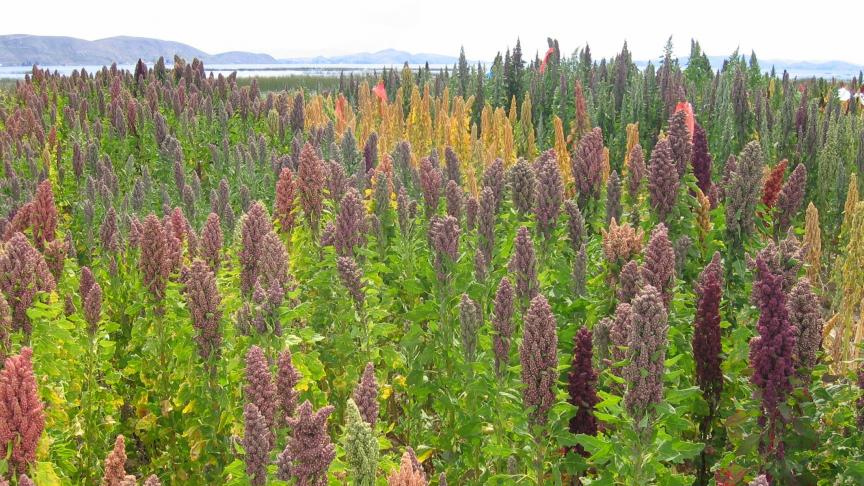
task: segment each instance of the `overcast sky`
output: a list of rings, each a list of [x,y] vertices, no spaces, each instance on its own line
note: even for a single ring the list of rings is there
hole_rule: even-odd
[[[91,40],[116,35],[144,36],[184,42],[212,54],[230,50],[261,52],[279,57],[341,54],[389,49],[457,55],[462,44],[469,59],[488,60],[521,37],[524,52],[530,56],[545,51],[546,37],[556,37],[567,55],[587,41],[596,57],[614,55],[626,39],[636,60],[658,59],[668,36],[672,35],[677,55],[688,55],[691,37],[699,40],[708,55],[728,56],[737,46],[747,55],[753,48],[761,59],[842,60],[864,65],[864,53],[852,3],[811,4],[801,9],[792,2],[766,2],[755,0],[697,1],[582,1],[542,2],[522,1],[506,7],[507,1],[485,2],[466,0],[390,0],[360,1],[284,0],[276,2],[246,1],[139,0],[135,3],[112,0],[21,0],[5,2],[0,20],[0,34],[18,33],[73,36]]]

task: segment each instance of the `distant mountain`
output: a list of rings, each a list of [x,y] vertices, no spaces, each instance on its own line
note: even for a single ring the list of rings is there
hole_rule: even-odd
[[[257,53],[251,53],[243,51],[230,51],[209,56],[205,61],[206,63],[215,64],[273,64],[279,62],[271,56],[267,54]]]
[[[217,64],[250,64],[277,63],[276,59],[266,54],[242,52],[229,52],[212,55],[183,43],[147,38],[123,36],[113,37],[91,41],[71,37],[20,35],[0,35],[0,65],[67,65],[84,66],[88,65],[133,64],[139,59],[149,62],[155,62],[161,55],[170,63],[175,54],[189,60],[197,57],[206,63]]]
[[[113,63],[131,65],[139,59],[152,63],[162,56],[170,64],[175,54],[189,61],[196,57],[210,65],[269,64],[364,64],[382,66],[399,66],[405,63],[414,64],[451,65],[457,62],[457,57],[430,53],[411,53],[394,49],[330,56],[303,57],[279,59],[267,54],[238,51],[210,54],[187,44],[150,38],[123,36],[111,37],[92,41],[71,37],[14,34],[10,35],[0,35],[0,66],[30,66],[34,64],[45,66],[101,66]],[[779,74],[785,69],[794,77],[831,77],[850,78],[858,74],[864,67],[843,61],[807,61],[759,59],[760,67],[767,72],[773,66]],[[713,69],[720,69],[727,58],[720,56],[708,56]],[[683,67],[689,62],[685,56],[678,60]],[[648,61],[634,61],[638,67],[644,67]]]
[[[864,68],[864,66],[852,64],[848,62],[831,60],[827,61],[808,61],[781,59],[758,59],[760,67],[763,71],[769,71],[773,66],[778,75],[785,70],[792,75],[814,75],[818,76],[831,75],[843,75],[849,73],[855,73]],[[709,61],[714,69],[720,69],[729,57],[717,56],[709,56]],[[688,59],[684,58],[681,62],[686,66]]]
[[[850,78],[856,75],[864,69],[864,65],[858,65],[843,61],[809,61],[774,59],[758,59],[759,64],[762,71],[768,72],[773,67],[779,76],[785,69],[792,77],[805,78],[814,77],[827,77]],[[729,58],[722,56],[707,56],[714,71],[722,68],[723,64]],[[683,68],[689,64],[689,57],[681,57],[678,61]],[[649,61],[633,61],[638,67],[643,68],[647,65]],[[652,63],[656,66],[659,62],[655,59]]]
[[[15,34],[0,36],[0,64],[7,66],[29,66],[34,64],[46,66],[79,66],[121,64],[134,64],[139,58],[147,62],[155,62],[161,55],[170,63],[175,54],[189,60],[196,58],[210,64],[371,64],[382,65],[421,64],[427,62],[431,64],[451,64],[457,61],[456,57],[425,53],[413,54],[403,51],[388,49],[372,53],[367,52],[327,57],[322,56],[305,58],[277,59],[267,54],[234,51],[216,54],[210,54],[183,43],[149,38],[121,36],[90,41],[73,37],[45,36]]]
[[[406,62],[410,64],[422,64],[427,62],[431,64],[452,64],[457,61],[457,57],[427,53],[420,53],[414,54],[404,51],[392,49],[387,49],[371,53],[365,52],[345,55],[282,59],[280,62],[291,64],[366,64],[389,65],[400,65]]]
[[[793,73],[807,74],[811,73],[816,76],[824,76],[829,75],[838,76],[855,75],[864,69],[864,65],[858,65],[843,61],[803,61],[781,60],[771,60],[761,61],[760,59],[759,63],[763,70],[768,70],[773,65],[776,71],[781,74],[783,70]]]

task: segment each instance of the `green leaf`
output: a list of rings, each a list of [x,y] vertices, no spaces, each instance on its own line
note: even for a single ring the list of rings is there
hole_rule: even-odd
[[[60,486],[62,483],[60,478],[55,471],[52,463],[48,462],[37,462],[35,469],[32,474],[32,479],[34,483],[40,486]]]
[[[611,445],[605,440],[603,436],[594,436],[583,434],[575,434],[575,442],[580,445],[591,454],[591,459],[595,461],[600,461],[608,457],[611,450]]]
[[[658,455],[658,459],[662,461],[666,461],[675,463],[679,463],[697,456],[704,448],[704,444],[700,443],[696,443],[678,440],[675,440],[670,442],[666,442],[661,445]]]
[[[847,465],[844,475],[847,475],[859,481],[859,482],[864,481],[864,461],[850,461]]]

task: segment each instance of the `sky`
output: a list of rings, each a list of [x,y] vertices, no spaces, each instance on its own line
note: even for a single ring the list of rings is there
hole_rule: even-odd
[[[626,40],[635,60],[658,59],[670,34],[678,56],[688,55],[691,38],[696,38],[709,55],[728,56],[737,48],[748,55],[754,49],[760,59],[819,60],[840,60],[864,65],[864,48],[845,14],[834,8],[798,8],[791,2],[749,0],[703,1],[565,1],[559,2],[443,0],[378,0],[336,1],[307,0],[255,1],[140,0],[134,3],[120,0],[34,0],[5,2],[0,20],[0,34],[67,35],[91,40],[118,35],[142,36],[184,42],[212,54],[232,50],[259,52],[285,57],[344,54],[393,48],[407,51],[457,55],[463,44],[469,60],[491,60],[497,52],[513,46],[518,35],[526,57],[546,50],[546,37],[555,37],[566,54],[588,42],[595,57],[615,55]]]

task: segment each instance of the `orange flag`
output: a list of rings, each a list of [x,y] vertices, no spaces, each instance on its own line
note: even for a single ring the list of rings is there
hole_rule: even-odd
[[[345,98],[340,94],[337,99],[335,105],[335,111],[337,119],[344,122],[344,106],[346,102]]]
[[[347,122],[346,117],[346,112],[349,108],[347,99],[341,94],[339,94],[335,104],[335,109],[337,120],[342,123]]]
[[[692,106],[689,102],[683,101],[685,102],[678,102],[675,109],[675,113],[682,110],[685,111],[686,119],[686,124],[690,134],[691,141],[692,141],[695,128],[695,120]]]
[[[550,47],[547,51],[541,63],[540,69],[540,73],[542,73],[545,71],[547,63],[548,60],[550,55],[554,52],[554,48]]]
[[[383,102],[387,102],[387,93],[382,79],[376,86],[373,90],[374,94]]]

